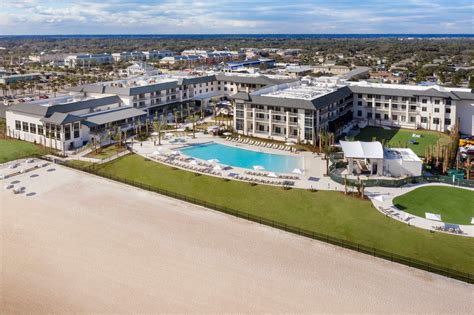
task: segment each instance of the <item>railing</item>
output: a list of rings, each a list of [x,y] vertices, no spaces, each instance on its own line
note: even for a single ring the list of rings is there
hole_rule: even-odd
[[[66,166],[110,179],[116,181],[174,198],[218,211],[285,231],[306,237],[321,241],[355,251],[402,264],[434,273],[469,283],[474,283],[474,274],[459,272],[458,271],[396,254],[335,237],[317,232],[304,229],[244,212],[195,198],[135,181],[109,174],[101,171],[101,166],[92,165],[88,167],[82,167],[65,164]]]

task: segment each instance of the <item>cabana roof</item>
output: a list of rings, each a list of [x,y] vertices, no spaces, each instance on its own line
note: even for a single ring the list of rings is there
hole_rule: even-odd
[[[378,159],[384,159],[384,151],[381,143],[377,141],[370,142],[354,141],[340,141],[341,146],[343,151],[346,158],[350,158],[371,159],[369,158]]]

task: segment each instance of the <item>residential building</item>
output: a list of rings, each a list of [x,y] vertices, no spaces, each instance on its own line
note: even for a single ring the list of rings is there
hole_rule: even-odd
[[[63,62],[64,60],[67,56],[67,54],[60,53],[50,54],[41,53],[37,55],[31,55],[29,56],[29,60],[33,62],[43,63],[58,62]]]
[[[40,73],[28,73],[24,74],[18,74],[4,75],[0,77],[0,83],[3,84],[10,84],[25,81],[29,81],[38,79],[42,76],[41,75]]]
[[[144,55],[146,60],[157,60],[161,59],[165,57],[170,57],[175,55],[176,53],[172,51],[167,50],[163,50],[159,51],[154,50],[152,51],[147,51],[143,52]]]
[[[141,61],[146,60],[146,54],[143,52],[133,51],[135,52],[129,52],[113,53],[112,56],[114,62],[126,61],[137,60],[135,61],[143,60]]]

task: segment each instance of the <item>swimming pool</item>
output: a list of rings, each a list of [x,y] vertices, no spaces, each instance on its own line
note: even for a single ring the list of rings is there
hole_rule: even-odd
[[[295,168],[304,169],[304,159],[300,157],[277,154],[272,154],[244,149],[212,142],[209,143],[194,145],[183,148],[179,150],[185,155],[204,160],[217,159],[219,163],[236,167],[252,169],[257,165],[264,167],[265,170],[269,171],[285,173],[291,173]]]

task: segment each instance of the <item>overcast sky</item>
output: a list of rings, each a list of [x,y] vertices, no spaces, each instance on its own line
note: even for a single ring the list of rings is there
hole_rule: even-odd
[[[427,33],[454,33],[473,34],[474,0],[469,0],[360,0],[335,0],[331,1],[301,0],[239,0],[227,1],[205,0],[197,1],[175,0],[67,0],[61,1],[39,0],[0,0],[0,34],[4,35],[31,34],[35,35],[52,34],[214,34],[295,33]]]

